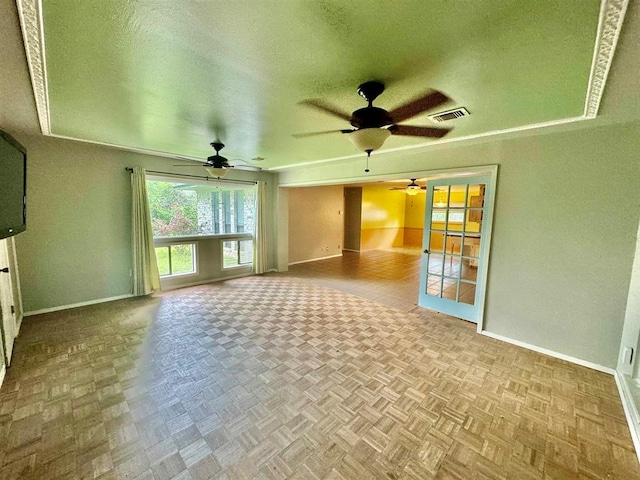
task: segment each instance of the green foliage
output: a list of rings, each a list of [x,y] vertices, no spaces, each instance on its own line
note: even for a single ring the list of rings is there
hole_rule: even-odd
[[[183,244],[181,245],[175,245],[164,247],[156,247],[155,251],[158,264],[159,273],[161,276],[173,274],[188,273],[195,271],[193,249],[193,244]],[[169,249],[171,249],[171,269],[169,263]]]
[[[195,191],[178,189],[173,183],[154,181],[148,181],[147,186],[147,192],[154,236],[171,236],[190,235],[198,233],[197,212],[197,196]]]

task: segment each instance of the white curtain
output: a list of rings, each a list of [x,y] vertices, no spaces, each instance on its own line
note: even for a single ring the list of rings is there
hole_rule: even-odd
[[[151,221],[147,197],[145,169],[139,167],[134,167],[131,177],[132,193],[132,239],[133,261],[133,296],[147,295],[160,289],[160,283],[157,262],[155,254]]]
[[[266,183],[262,181],[257,181],[256,204],[256,218],[254,238],[254,273],[261,274],[267,270],[267,234],[266,205]]]

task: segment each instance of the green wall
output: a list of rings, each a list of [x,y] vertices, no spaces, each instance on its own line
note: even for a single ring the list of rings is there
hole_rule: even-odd
[[[129,294],[131,290],[130,203],[130,174],[124,168],[139,165],[148,169],[171,172],[176,160],[127,152],[99,146],[40,136],[15,135],[28,152],[27,231],[16,237],[23,297],[25,312],[29,312]],[[269,186],[269,210],[273,211],[274,179],[272,173],[234,172],[229,177],[266,180]],[[269,267],[275,267],[275,255],[271,250],[269,258]],[[272,227],[269,237],[274,238],[275,231]],[[194,174],[200,174],[198,168],[194,168]],[[273,226],[273,216],[268,223]]]
[[[425,149],[374,155],[370,164],[372,178],[403,174],[405,178],[419,177],[435,170],[494,164],[499,164],[498,180],[485,315],[485,329],[490,332],[608,367],[615,367],[623,325],[640,212],[640,164],[637,153],[640,149],[640,122],[602,126],[587,121],[570,127],[550,128],[523,138],[499,139],[493,136],[475,144],[459,142]],[[321,164],[301,169],[280,171],[280,185],[334,183],[362,177],[362,158],[334,164]]]

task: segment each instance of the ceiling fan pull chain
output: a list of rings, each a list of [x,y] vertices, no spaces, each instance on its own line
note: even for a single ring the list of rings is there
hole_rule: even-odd
[[[369,173],[369,160],[372,150],[366,150],[367,155],[366,160],[366,167],[364,171],[365,173]]]

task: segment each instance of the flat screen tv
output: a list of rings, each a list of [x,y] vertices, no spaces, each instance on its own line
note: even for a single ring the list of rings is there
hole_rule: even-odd
[[[25,148],[7,133],[0,130],[0,239],[10,237],[26,230],[26,163],[27,157]]]

